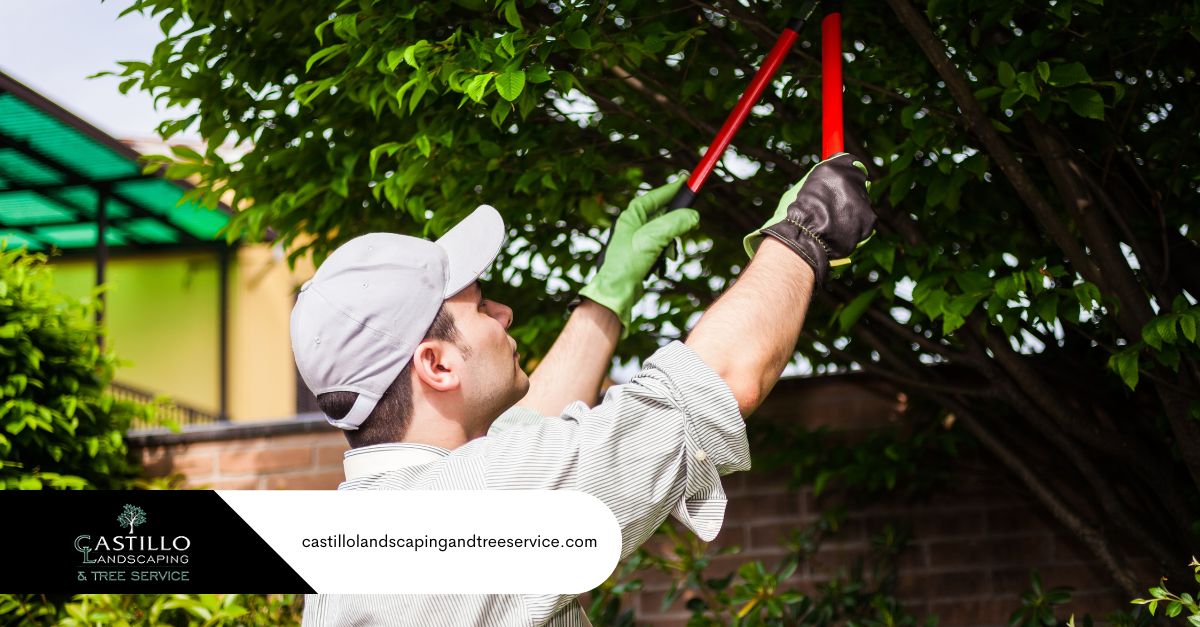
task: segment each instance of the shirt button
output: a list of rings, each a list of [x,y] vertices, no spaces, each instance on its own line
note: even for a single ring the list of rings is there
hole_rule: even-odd
[[[697,450],[694,455],[696,461],[703,462],[707,459],[707,455],[705,451],[701,450]]]

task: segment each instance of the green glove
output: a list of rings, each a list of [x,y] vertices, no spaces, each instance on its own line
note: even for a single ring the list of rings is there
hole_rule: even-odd
[[[822,285],[829,275],[830,267],[848,263],[850,254],[873,234],[875,216],[867,196],[866,167],[848,153],[841,153],[817,164],[795,185],[783,195],[774,214],[763,226],[745,237],[743,246],[751,257],[764,237],[773,237],[789,247],[813,268],[817,284]]]
[[[628,335],[631,323],[633,305],[645,293],[643,284],[658,257],[673,240],[695,227],[699,222],[699,214],[693,209],[677,209],[655,217],[670,201],[685,182],[685,177],[681,176],[678,181],[650,191],[632,201],[626,210],[620,214],[611,232],[602,263],[594,278],[580,291],[580,295],[606,307],[617,315],[623,326],[622,338]]]

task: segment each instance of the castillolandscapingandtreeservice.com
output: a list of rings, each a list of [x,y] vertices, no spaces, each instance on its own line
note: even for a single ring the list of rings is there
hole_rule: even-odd
[[[435,548],[441,552],[449,549],[478,548],[540,548],[544,549],[567,548],[597,548],[599,542],[594,538],[545,538],[539,535],[535,537],[523,537],[491,538],[478,535],[448,538],[427,536],[419,538],[400,538],[387,535],[371,537],[341,533],[319,538],[305,538],[300,542],[304,548],[393,548],[418,550]]]

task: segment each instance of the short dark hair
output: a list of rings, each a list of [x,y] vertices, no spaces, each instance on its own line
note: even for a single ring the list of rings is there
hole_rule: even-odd
[[[411,360],[402,370],[380,399],[366,420],[355,430],[346,430],[344,433],[351,447],[356,448],[376,444],[400,441],[404,436],[410,423],[413,405],[411,374]],[[357,392],[335,391],[318,395],[317,400],[321,411],[333,419],[339,419],[348,414],[358,396]],[[460,338],[453,317],[442,304],[423,340],[436,340],[452,342],[461,349],[466,349],[460,343]]]

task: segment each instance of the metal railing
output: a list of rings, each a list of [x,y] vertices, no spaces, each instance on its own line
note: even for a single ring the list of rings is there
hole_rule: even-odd
[[[110,385],[110,391],[114,399],[154,405],[159,418],[182,426],[226,422],[227,418],[215,413],[202,410],[171,400],[164,395],[157,395],[148,391],[113,381]],[[143,420],[136,420],[131,424],[130,429],[150,429],[162,425],[149,423]]]

